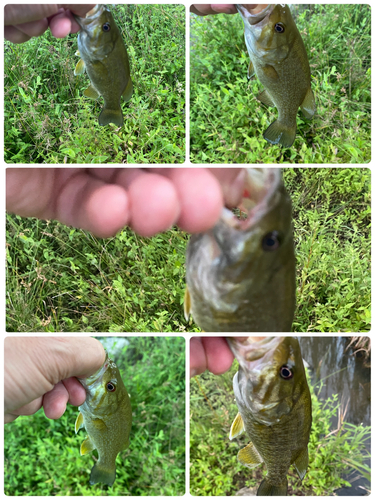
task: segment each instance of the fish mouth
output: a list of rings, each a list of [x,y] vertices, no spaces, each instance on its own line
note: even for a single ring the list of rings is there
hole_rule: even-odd
[[[104,9],[109,11],[108,6],[100,4],[96,4],[94,8],[87,12],[85,17],[81,17],[74,14],[73,15],[75,19],[82,29],[86,31],[88,30],[91,24],[95,24],[102,13]]]
[[[225,224],[235,229],[242,231],[248,230],[252,227],[273,207],[275,200],[275,196],[282,180],[281,169],[275,168],[248,168],[246,171],[246,176],[242,201],[238,206],[239,216],[229,209],[224,207],[221,216],[221,221]]]
[[[92,375],[86,378],[78,378],[79,382],[82,384],[85,389],[89,391],[90,387],[103,377],[103,376],[109,365],[111,361],[108,356],[108,352],[104,353],[106,354],[105,360],[103,364],[99,370]]]
[[[258,26],[262,26],[268,22],[268,19],[275,6],[270,4],[261,11],[255,14],[251,14],[243,4],[236,4],[237,10],[241,16],[245,24],[247,23],[253,26],[257,25]]]
[[[259,340],[259,337],[248,337],[244,340],[240,340],[235,337],[227,337],[227,341],[231,350],[241,366],[243,368],[247,370],[258,370],[264,363],[264,359],[269,353],[273,353],[278,346],[285,340],[285,337],[267,337]]]

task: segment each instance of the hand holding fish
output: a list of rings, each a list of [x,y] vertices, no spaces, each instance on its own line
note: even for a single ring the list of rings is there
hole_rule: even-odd
[[[74,377],[85,377],[91,375],[103,365],[105,358],[105,352],[99,341],[88,337],[7,337],[5,341],[4,360],[4,418],[5,424],[11,422],[21,415],[31,415],[36,413],[42,406],[47,418],[56,419],[62,416],[68,402],[75,406],[83,404],[86,398],[86,392],[82,385]]]
[[[228,14],[236,14],[237,10],[234,4],[196,4],[190,6],[190,11],[195,14],[201,16],[223,13]],[[249,4],[245,7],[253,14],[264,9],[268,5],[258,4]]]
[[[63,38],[70,33],[75,33],[79,31],[80,27],[73,17],[72,13],[79,15],[85,15],[88,11],[94,7],[94,4],[73,5],[67,4],[7,4],[4,8],[4,38],[14,43],[23,43],[34,37],[40,36],[50,27],[53,36],[57,38]]]
[[[244,178],[242,169],[165,169],[109,168],[95,169],[73,168],[9,168],[7,172],[7,210],[24,217],[36,217],[44,219],[56,219],[65,224],[88,230],[102,238],[113,236],[126,225],[142,236],[150,237],[158,232],[165,231],[174,224],[178,224],[183,230],[190,232],[205,231],[214,225],[220,216],[224,202],[229,206],[235,206],[242,194]]]

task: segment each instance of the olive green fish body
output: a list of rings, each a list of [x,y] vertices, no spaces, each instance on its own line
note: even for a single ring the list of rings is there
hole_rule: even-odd
[[[83,94],[96,100],[101,95],[104,100],[104,106],[99,116],[99,124],[103,126],[112,123],[123,126],[123,116],[121,108],[121,95],[126,102],[131,98],[133,91],[128,56],[120,31],[117,26],[109,9],[104,5],[98,5],[87,14],[86,18],[75,17],[81,28],[78,38],[78,47],[81,58],[75,70],[75,74],[81,74],[86,70],[92,84]]]
[[[260,101],[269,106],[276,106],[278,111],[278,119],[270,125],[264,134],[264,138],[273,144],[279,144],[285,147],[289,147],[294,143],[296,132],[296,116],[300,106],[305,118],[311,118],[315,112],[315,102],[311,87],[311,79],[310,68],[305,47],[301,36],[296,26],[288,6],[280,4],[276,5],[270,5],[260,13],[251,15],[243,5],[236,6],[244,22],[245,28],[245,41],[251,61],[249,68],[249,76],[255,73],[266,89],[258,96]]]
[[[130,400],[119,371],[114,362],[107,357],[103,367],[95,374],[87,379],[80,379],[81,384],[85,387],[87,395],[86,400],[79,408],[80,412],[75,423],[76,433],[82,426],[86,429],[88,436],[81,445],[81,454],[84,455],[97,448],[99,458],[91,471],[90,484],[102,482],[111,486],[115,480],[116,472],[116,458],[119,452],[126,449],[129,445],[129,437],[132,419],[132,413]]]
[[[293,234],[291,219],[291,202],[283,184],[281,171],[277,169],[247,169],[247,181],[242,205],[249,204],[247,219],[239,221],[229,209],[224,209],[221,219],[212,230],[192,236],[187,247],[186,275],[187,287],[185,298],[185,316],[192,314],[195,321],[205,332],[233,332],[290,331],[295,307],[295,264]]]
[[[307,382],[298,340],[292,337],[267,338],[257,343],[250,339],[244,344],[233,338],[228,338],[229,345],[241,365],[233,380],[233,386],[239,413],[231,427],[230,440],[245,431],[252,441],[238,453],[238,459],[242,464],[252,468],[264,462],[267,468],[267,475],[259,487],[257,495],[262,496],[287,495],[287,472],[293,463],[301,480],[306,474],[308,463],[308,444],[311,427],[311,398]]]

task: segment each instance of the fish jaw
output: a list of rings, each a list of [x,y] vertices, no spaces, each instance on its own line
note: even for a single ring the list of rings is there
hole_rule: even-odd
[[[197,324],[205,331],[255,331],[290,331],[295,305],[295,267],[293,233],[291,222],[291,203],[283,185],[280,169],[247,169],[247,176],[245,194],[241,206],[247,213],[247,220],[237,220],[232,212],[224,207],[221,219],[212,230],[191,237],[187,250],[187,285],[190,302],[190,311]],[[265,242],[272,242],[275,237],[275,252]],[[272,283],[279,283],[283,290],[279,293]],[[274,306],[280,302],[279,313]]]

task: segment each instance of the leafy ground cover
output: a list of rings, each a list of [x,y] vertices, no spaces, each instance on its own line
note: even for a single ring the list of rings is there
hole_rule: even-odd
[[[118,129],[113,124],[102,128],[98,123],[98,116],[103,105],[103,98],[93,101],[83,96],[83,91],[90,84],[87,75],[74,77],[74,69],[78,59],[75,55],[77,48],[77,33],[62,39],[53,38],[49,30],[41,36],[19,45],[5,41],[4,64],[4,107],[5,127],[4,131],[5,161],[11,163],[180,163],[185,161],[185,7],[181,5],[118,5],[111,8],[122,35],[128,51],[134,90],[133,98],[127,103],[122,102],[124,126]]]
[[[127,337],[129,344],[113,356],[120,370],[131,400],[133,419],[129,448],[118,455],[116,462],[117,473],[115,484],[111,488],[101,484],[89,486],[89,476],[97,451],[80,457],[80,446],[85,436],[84,430],[75,435],[74,424],[79,410],[69,405],[63,416],[57,420],[46,419],[42,409],[32,416],[24,416],[5,426],[4,435],[5,464],[4,489],[6,495],[19,496],[78,496],[82,495],[99,496],[176,496],[185,494],[185,339],[178,337]]]
[[[312,120],[305,120],[299,111],[297,118],[297,137],[291,149],[284,149],[270,144],[262,138],[267,126],[278,117],[276,108],[265,107],[255,98],[262,86],[256,77],[248,81],[246,76],[249,59],[243,36],[243,23],[239,15],[191,16],[191,105],[190,110],[191,162],[198,163],[366,163],[370,161],[371,127],[370,91],[371,71],[370,5],[321,5],[295,6],[293,13],[307,50],[312,74],[312,86],[317,106],[317,112]]]
[[[24,332],[47,331],[171,332],[200,331],[193,322],[187,323],[183,316],[183,302],[185,285],[185,251],[189,236],[175,228],[149,239],[139,237],[127,228],[113,238],[101,240],[84,231],[67,227],[54,221],[43,221],[7,215],[7,330]],[[285,183],[293,201],[293,215],[297,264],[297,307],[292,331],[311,332],[362,332],[370,330],[371,313],[370,236],[370,170],[363,168],[321,168],[284,169]]]
[[[232,385],[232,379],[239,367],[236,360],[231,369],[220,377],[207,372],[192,379],[190,389],[190,493],[195,496],[233,496],[243,487],[251,488],[255,492],[266,473],[265,465],[252,470],[241,465],[236,459],[238,451],[249,443],[249,438],[244,435],[229,442],[229,433],[230,427],[238,411],[235,403]],[[345,478],[354,470],[356,479],[360,476],[370,481],[371,474],[370,469],[366,462],[370,457],[368,450],[371,428],[361,425],[357,426],[342,421],[342,410],[337,393],[324,401],[318,397],[323,383],[317,383],[315,387],[310,386],[312,398],[312,415],[313,421],[309,445],[309,469],[302,483],[293,467],[288,471],[288,495],[308,496],[312,495],[322,496],[333,495],[335,490],[352,484]],[[342,424],[334,428],[331,423],[335,415]]]

